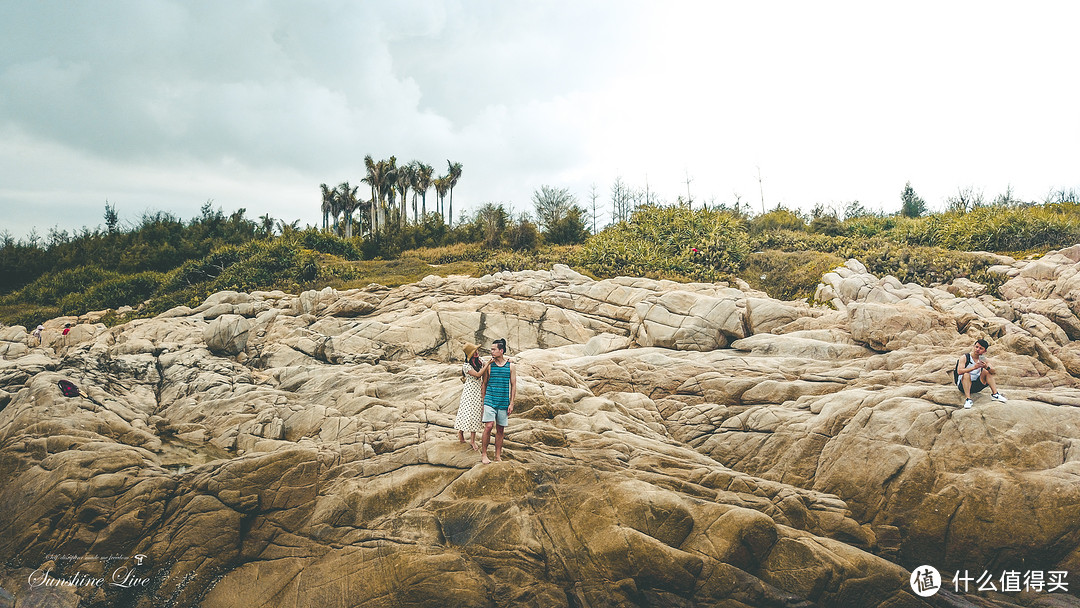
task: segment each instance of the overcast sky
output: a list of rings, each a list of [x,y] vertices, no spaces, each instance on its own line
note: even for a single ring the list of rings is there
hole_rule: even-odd
[[[543,184],[569,188],[584,204],[594,183],[606,210],[615,177],[671,201],[688,191],[696,201],[762,203],[807,209],[858,200],[867,208],[895,211],[907,180],[934,210],[961,187],[972,186],[991,199],[1008,186],[1024,200],[1042,200],[1051,189],[1080,187],[1080,125],[1076,2],[730,2],[554,1],[210,2],[140,0],[136,1],[3,2],[0,30],[0,227],[15,235],[101,225],[106,199],[129,225],[147,211],[163,210],[190,219],[208,199],[223,210],[319,223],[319,183],[362,182],[364,156],[425,161],[444,174],[448,158],[464,165],[454,194],[455,215],[490,201],[527,211],[533,191]]]

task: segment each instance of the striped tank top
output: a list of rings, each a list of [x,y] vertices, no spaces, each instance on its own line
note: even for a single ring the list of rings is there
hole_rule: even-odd
[[[486,389],[484,401],[484,405],[497,409],[508,409],[509,405],[510,363],[508,359],[503,366],[492,364],[489,369],[489,376]]]

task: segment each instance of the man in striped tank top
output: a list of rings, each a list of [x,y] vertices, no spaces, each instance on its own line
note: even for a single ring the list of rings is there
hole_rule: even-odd
[[[482,421],[484,425],[482,440],[482,463],[487,464],[491,462],[488,458],[487,450],[493,425],[496,431],[495,440],[495,462],[501,461],[501,453],[505,429],[509,415],[513,410],[516,393],[516,366],[505,357],[507,343],[503,338],[493,341],[491,348],[492,360],[486,369],[482,380],[483,410]]]

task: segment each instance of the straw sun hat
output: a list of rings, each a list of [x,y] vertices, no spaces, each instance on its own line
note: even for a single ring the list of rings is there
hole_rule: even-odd
[[[472,358],[472,357],[477,351],[479,347],[477,345],[470,343],[466,343],[463,348],[467,360]]]

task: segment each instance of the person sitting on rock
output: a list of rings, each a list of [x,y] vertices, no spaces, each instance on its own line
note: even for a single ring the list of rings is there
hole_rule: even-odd
[[[1006,398],[997,390],[994,377],[994,369],[986,360],[985,353],[989,345],[985,339],[980,339],[975,342],[971,352],[958,359],[953,375],[957,387],[965,396],[964,409],[970,409],[974,403],[970,394],[980,392],[989,385],[992,391],[991,398],[996,401],[1007,402]]]
[[[504,434],[508,419],[513,410],[516,393],[516,366],[505,357],[506,342],[503,338],[493,341],[491,348],[492,360],[488,363],[483,380],[483,416],[484,430],[482,438],[482,463],[487,464],[491,462],[486,454],[492,427],[496,427],[495,448],[495,461],[500,462]]]

